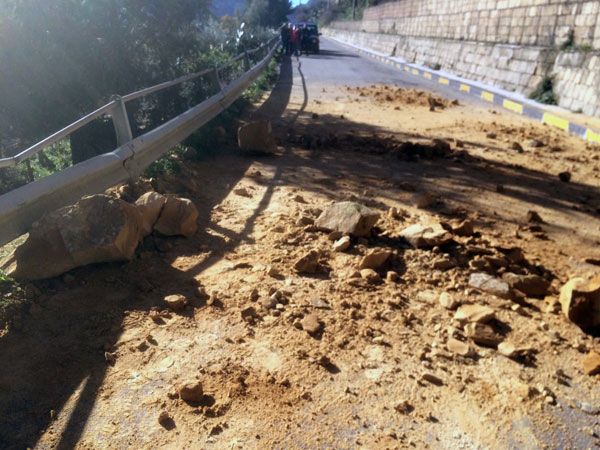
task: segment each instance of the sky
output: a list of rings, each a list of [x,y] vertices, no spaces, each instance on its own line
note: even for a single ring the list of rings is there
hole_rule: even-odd
[[[301,3],[305,3],[308,1],[306,0],[291,0],[292,6],[299,6],[297,5]]]

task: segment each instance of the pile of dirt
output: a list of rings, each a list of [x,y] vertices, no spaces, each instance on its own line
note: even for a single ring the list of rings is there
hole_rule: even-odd
[[[448,100],[433,93],[411,88],[403,88],[385,85],[372,85],[368,87],[345,87],[345,91],[361,98],[368,98],[379,104],[388,104],[398,109],[402,106],[409,106],[426,107],[433,111],[437,108],[442,110],[460,105],[457,100]]]

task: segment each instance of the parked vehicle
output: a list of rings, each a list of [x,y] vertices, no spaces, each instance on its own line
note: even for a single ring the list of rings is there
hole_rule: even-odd
[[[300,29],[301,33],[301,53],[307,54],[310,52],[318,54],[320,50],[319,34],[317,24],[313,22],[298,22],[294,24]]]

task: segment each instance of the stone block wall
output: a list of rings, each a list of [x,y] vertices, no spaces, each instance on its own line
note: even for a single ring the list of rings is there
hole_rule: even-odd
[[[438,64],[447,72],[528,95],[535,89],[544,76],[553,76],[554,90],[560,106],[600,117],[600,71],[599,52],[589,51],[594,48],[600,49],[600,0],[401,0],[366,9],[361,22],[333,22],[328,32],[342,40],[416,63],[432,67]],[[571,39],[573,45],[581,51],[560,52],[560,46]]]
[[[553,46],[562,44],[572,31],[576,45],[587,45],[600,49],[600,2],[596,0],[438,0],[402,0],[384,4],[365,10],[362,25],[363,31],[427,37],[525,45]]]

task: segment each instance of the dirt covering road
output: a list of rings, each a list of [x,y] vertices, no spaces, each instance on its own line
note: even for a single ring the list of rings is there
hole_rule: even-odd
[[[133,262],[76,269],[63,277],[34,284],[30,310],[0,336],[0,448],[213,448],[217,449],[314,448],[523,448],[592,448],[598,444],[600,402],[599,377],[585,374],[581,363],[588,351],[600,348],[600,341],[568,321],[556,304],[560,287],[574,275],[598,273],[600,149],[559,131],[505,112],[454,101],[454,97],[387,84],[320,84],[318,96],[303,89],[296,62],[286,61],[276,90],[246,118],[271,118],[280,145],[276,156],[241,155],[236,148],[235,129],[229,130],[218,154],[196,163],[182,162],[182,173],[153,182],[158,191],[190,197],[200,210],[200,231],[192,239],[147,237]],[[324,232],[314,225],[321,212],[340,201],[353,201],[381,214],[370,233],[341,242],[342,236]],[[510,293],[474,285],[482,273],[501,279],[507,271],[519,276],[534,275],[545,293]],[[444,240],[415,248],[403,233],[409,226],[441,223]],[[373,274],[360,265],[365,254],[387,254]],[[162,299],[173,294],[185,295],[188,305],[175,312]],[[317,255],[310,273],[298,271],[297,261],[315,250]],[[180,386],[200,382],[202,392],[182,400]],[[124,190],[124,200],[133,200],[141,192]],[[558,177],[569,171],[569,183]]]

